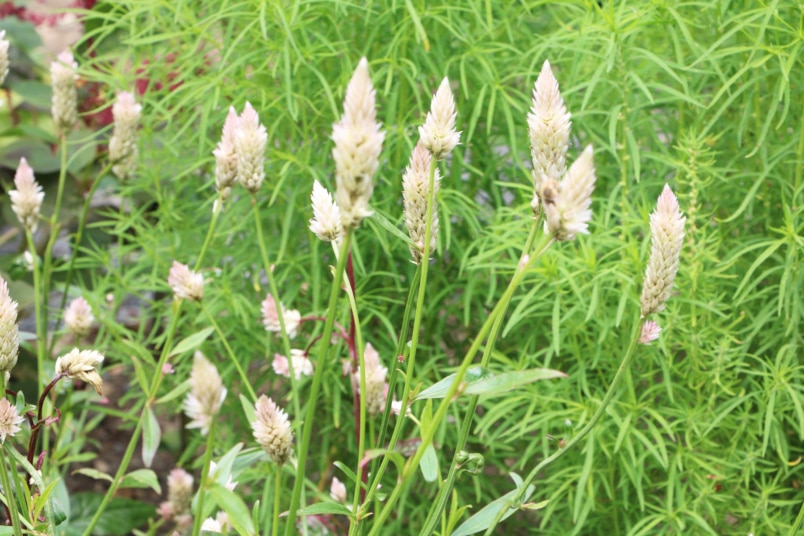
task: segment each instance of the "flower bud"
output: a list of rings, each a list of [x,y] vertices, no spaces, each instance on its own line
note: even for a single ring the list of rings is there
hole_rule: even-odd
[[[23,417],[19,415],[15,406],[12,404],[3,396],[0,400],[0,444],[4,443],[7,437],[12,437],[21,430],[20,424],[24,421]]]
[[[347,498],[347,490],[345,484],[336,477],[332,477],[330,492],[330,497],[336,502],[341,503],[345,503]]]
[[[199,301],[203,298],[204,292],[204,281],[202,275],[189,269],[189,266],[174,261],[169,272],[168,283],[173,291],[175,298],[195,301]]]
[[[256,419],[252,425],[254,436],[256,440],[274,463],[282,465],[288,461],[292,453],[293,443],[293,435],[287,414],[274,403],[271,399],[262,394],[255,404]]]
[[[77,70],[78,66],[69,50],[58,54],[56,61],[51,63],[52,104],[51,105],[52,117],[59,131],[63,133],[70,129],[76,122],[78,117],[77,106],[77,92],[76,83],[78,79]]]
[[[104,361],[104,356],[99,352],[92,350],[80,350],[76,348],[67,354],[58,358],[56,362],[55,370],[57,375],[64,375],[71,379],[78,379],[91,385],[101,397],[103,394],[102,385],[102,380],[98,372],[97,367]]]
[[[68,331],[77,337],[81,337],[85,336],[89,333],[95,319],[88,303],[84,298],[80,297],[70,303],[64,313],[64,323]]]
[[[114,129],[109,144],[109,158],[113,165],[111,170],[121,181],[130,177],[136,168],[138,153],[138,129],[141,115],[142,105],[136,103],[133,94],[128,92],[120,92],[112,109],[114,120]]]
[[[455,131],[456,114],[455,105],[448,78],[444,77],[432,100],[430,110],[427,115],[424,125],[418,128],[421,141],[436,160],[441,160],[451,153],[460,140],[460,132]]]
[[[279,319],[279,312],[272,294],[268,293],[262,303],[263,323],[267,331],[281,333],[281,325]],[[283,318],[285,327],[288,337],[292,339],[296,337],[301,321],[301,316],[298,310],[286,309],[280,302],[280,307],[283,313]]]
[[[9,192],[12,208],[23,227],[32,233],[36,231],[40,214],[40,209],[45,195],[40,185],[36,182],[32,168],[28,164],[25,158],[22,156],[14,178],[16,189]]]

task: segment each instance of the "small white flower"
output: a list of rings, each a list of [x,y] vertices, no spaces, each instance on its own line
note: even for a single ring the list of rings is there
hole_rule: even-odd
[[[558,184],[552,179],[545,180],[542,184],[541,198],[544,208],[547,232],[551,234],[559,241],[572,240],[578,234],[588,234],[588,222],[592,219],[591,202],[591,195],[594,189],[596,178],[593,157],[593,150],[590,144],[584,150],[565,175],[564,179]]]
[[[287,414],[274,403],[271,399],[262,394],[255,404],[256,419],[252,424],[253,433],[256,440],[274,463],[282,465],[288,461],[292,453],[293,447],[293,435]]]
[[[311,376],[314,371],[312,362],[308,357],[304,350],[296,349],[291,349],[291,358],[295,379],[298,380],[303,376]],[[272,366],[275,372],[280,375],[286,377],[290,377],[288,360],[286,356],[279,354],[275,354]]]
[[[642,317],[663,310],[670,295],[679,265],[680,250],[683,242],[685,218],[682,216],[677,198],[666,184],[658,199],[656,210],[650,215],[651,239],[651,251],[641,295]]]
[[[129,92],[120,92],[112,109],[114,120],[114,129],[109,144],[109,158],[113,165],[112,172],[121,180],[125,180],[131,176],[136,167],[138,155],[138,131],[142,106],[136,103],[134,95]]]
[[[262,303],[263,323],[266,330],[270,332],[281,333],[281,327],[278,310],[274,298],[269,292]],[[285,309],[284,305],[280,304],[286,331],[289,338],[292,339],[296,337],[301,321],[301,315],[298,310],[289,309]]]
[[[240,120],[234,107],[230,107],[223,127],[221,140],[213,152],[216,160],[215,177],[215,184],[221,198],[225,200],[229,197],[232,188],[237,180],[237,155],[235,149],[235,134],[239,127]]]
[[[264,165],[267,140],[267,132],[265,128],[259,121],[259,116],[250,103],[246,102],[244,110],[240,117],[235,129],[234,138],[234,150],[237,160],[237,180],[252,194],[258,193],[265,176]]]
[[[77,347],[70,352],[58,358],[56,362],[55,370],[57,375],[64,375],[71,379],[78,379],[91,385],[101,397],[103,393],[102,388],[102,379],[97,369],[104,360],[104,355],[94,350],[80,350]]]
[[[4,396],[0,400],[0,444],[4,443],[7,437],[12,437],[21,430],[20,424],[24,421],[24,418],[18,414],[16,407],[9,402]]]
[[[649,345],[652,341],[657,340],[661,331],[661,327],[657,323],[653,321],[645,321],[642,326],[641,333],[640,337],[638,342],[642,344]]]
[[[78,120],[77,104],[77,90],[76,83],[78,79],[77,71],[78,65],[69,51],[64,51],[57,56],[56,61],[51,63],[52,102],[51,109],[53,119],[60,132],[68,131]]]
[[[40,214],[40,209],[45,195],[40,185],[36,182],[32,168],[28,164],[25,158],[22,156],[15,175],[14,182],[16,189],[9,192],[12,208],[23,227],[33,233],[36,231]]]
[[[366,369],[366,394],[360,393],[365,399],[368,413],[371,415],[376,415],[384,411],[388,388],[386,381],[388,369],[382,365],[379,354],[370,343],[367,342],[364,353],[364,361]],[[353,385],[359,392],[360,386],[360,369],[359,366],[357,370],[352,376]]]
[[[563,177],[566,171],[566,155],[568,148],[571,124],[569,114],[559,91],[559,85],[552,71],[549,61],[545,61],[533,89],[532,107],[528,116],[528,121],[535,193],[539,197],[543,181],[547,179],[558,181]],[[538,207],[538,199],[534,202]]]
[[[338,479],[337,477],[333,477],[331,482],[330,495],[332,499],[336,502],[341,503],[345,503],[347,498],[347,490],[345,484]]]
[[[95,319],[88,303],[82,296],[71,301],[64,313],[64,323],[68,331],[78,337],[86,336],[89,332]]]
[[[0,373],[8,373],[16,364],[18,360],[19,350],[19,331],[17,321],[17,310],[18,304],[10,296],[6,281],[0,276]]]

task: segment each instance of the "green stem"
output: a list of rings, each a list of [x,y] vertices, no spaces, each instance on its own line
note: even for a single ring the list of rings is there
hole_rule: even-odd
[[[194,269],[197,272],[200,268],[212,239],[220,213],[223,209],[223,200],[219,197],[217,201],[217,210],[213,209],[213,215],[202,247]]]
[[[204,456],[201,476],[201,480],[199,488],[196,513],[194,517],[193,532],[193,536],[199,536],[201,526],[204,519],[204,505],[211,462],[214,439],[214,435],[216,418],[212,418],[208,432]]]
[[[270,292],[273,298],[277,308],[283,349],[287,358],[294,411],[295,416],[301,415],[301,407],[297,390],[297,383],[291,357],[292,356],[290,343],[285,324],[284,317],[284,311],[273,272],[272,265],[269,260],[264,240],[258,202],[255,193],[251,197],[258,243],[263,263],[264,270],[268,279]]]
[[[253,402],[256,402],[257,396],[253,388],[250,383],[250,380],[229,344],[225,335],[213,316],[205,306],[203,308],[204,313],[218,335],[220,340],[224,346],[230,359],[234,364],[241,378],[242,382],[249,394]]]
[[[10,513],[11,517],[10,521],[14,531],[15,536],[22,536],[22,532],[20,522],[15,496],[11,491],[11,485],[8,477],[7,464],[5,454],[5,444],[2,445],[0,445],[0,480],[2,483],[5,497]]]
[[[171,349],[182,305],[182,301],[174,300],[172,308],[173,317],[167,332],[167,337],[159,359],[155,368],[154,373],[141,414],[120,464],[110,486],[84,532],[82,536],[90,536],[94,528],[117,490],[130,463],[141,432],[148,409],[153,403],[164,375],[162,370]]]
[[[354,291],[349,283],[348,278],[344,278],[346,291],[351,309],[356,341],[356,349],[358,360],[360,389],[360,393],[358,397],[359,403],[359,423],[356,423],[359,429],[357,463],[355,473],[357,476],[355,484],[355,491],[353,501],[353,511],[356,511],[361,498],[361,487],[363,483],[361,476],[364,470],[361,467],[365,450],[365,426],[367,417],[366,412],[366,372],[364,350],[364,343],[361,325],[359,320]]]
[[[44,363],[47,344],[46,339],[46,325],[43,324],[44,316],[42,312],[43,304],[43,295],[41,265],[36,249],[32,234],[28,228],[25,232],[29,250],[33,259],[33,274],[34,300],[36,320],[37,350],[37,372],[38,378],[37,382],[38,390],[37,399],[42,395],[44,387],[43,380],[48,377],[44,372]]]
[[[280,500],[281,492],[280,494],[281,484],[282,470],[281,466],[277,466],[275,472],[274,495],[273,512],[271,530],[272,536],[277,536],[279,527],[280,505]]]
[[[74,267],[85,228],[92,199],[104,175],[109,171],[111,164],[107,164],[98,174],[95,178],[85,198],[78,224],[77,231],[73,242],[72,251],[68,265],[68,269],[60,304],[59,311],[63,311],[65,308],[69,289],[74,273]],[[62,318],[59,316],[54,331],[59,329]],[[52,343],[55,344],[55,337]]]
[[[438,161],[432,157],[430,164],[428,184],[428,192],[425,235],[421,260],[416,271],[420,274],[410,349],[407,365],[401,401],[402,413],[396,423],[388,449],[392,450],[399,438],[404,419],[405,410],[408,406],[421,328],[427,279],[429,268],[430,249],[432,234],[432,222],[435,205],[435,173]],[[374,483],[378,483],[388,465],[387,460],[383,460],[377,475],[374,479]],[[371,486],[361,508],[368,506],[376,486]],[[393,392],[389,387],[389,399]]]
[[[640,318],[635,323],[629,346],[611,383],[605,395],[598,408],[589,421],[580,431],[561,448],[543,460],[531,471],[509,503],[509,508],[518,504],[529,485],[536,477],[541,470],[561,457],[586,436],[597,424],[616,395],[621,380],[625,377],[634,354],[641,331],[642,319]],[[506,511],[503,506],[497,514],[494,521],[486,531],[486,536],[490,535]]]
[[[530,269],[536,257],[521,261],[507,289],[484,324],[455,374],[455,378],[438,408],[428,428],[423,431],[421,443],[412,457],[408,459],[401,476],[401,480],[394,488],[383,509],[377,516],[369,536],[376,536],[379,532],[400,497],[410,483],[425,451],[431,443],[435,434],[458,390],[463,384],[463,379],[484,339],[492,327],[493,318],[500,314],[504,309],[503,305],[509,302],[514,291]],[[551,240],[545,248],[552,244]]]
[[[351,234],[347,233],[342,242],[329,298],[327,315],[318,353],[313,379],[308,398],[306,415],[303,424],[302,436],[298,453],[297,470],[285,532],[285,536],[294,536],[295,524],[304,482],[305,465],[317,407],[317,400],[330,347],[329,343],[333,328],[336,310],[337,300],[342,281],[351,239]]]
[[[479,397],[474,395],[470,397],[466,413],[461,426],[458,441],[455,447],[453,458],[446,481],[440,488],[420,534],[432,534],[439,517],[445,508],[456,478],[459,467],[458,458],[467,443]],[[504,303],[501,299],[499,314],[486,320],[493,322],[489,336],[481,360],[480,367],[486,367],[489,361],[513,293],[505,293],[508,298]],[[522,258],[531,251],[539,227],[538,220],[531,227],[529,234],[522,251]],[[548,240],[537,249],[532,260],[538,259],[554,241]]]

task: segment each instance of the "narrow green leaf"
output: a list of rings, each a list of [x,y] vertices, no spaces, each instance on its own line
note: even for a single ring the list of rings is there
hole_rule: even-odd
[[[124,476],[120,484],[120,488],[149,488],[153,490],[158,494],[161,494],[161,487],[156,473],[150,469],[137,469]]]
[[[497,375],[493,375],[469,384],[464,391],[465,394],[476,395],[492,395],[508,393],[518,387],[541,380],[568,377],[565,373],[557,370],[540,368],[520,371],[511,371]]]
[[[420,468],[425,481],[430,482],[434,482],[437,480],[439,471],[438,457],[432,444],[429,444],[425,450],[420,462]]]
[[[321,502],[310,505],[301,510],[300,513],[307,515],[328,515],[332,514],[337,515],[343,515],[353,517],[352,512],[344,505],[339,503],[329,502]]]
[[[204,342],[214,331],[214,327],[208,327],[193,334],[185,338],[176,344],[169,354],[168,357],[174,356],[194,350]]]

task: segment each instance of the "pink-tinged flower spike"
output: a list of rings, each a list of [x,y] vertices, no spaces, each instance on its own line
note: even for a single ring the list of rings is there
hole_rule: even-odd
[[[431,102],[431,108],[427,115],[424,125],[419,128],[420,140],[436,160],[441,160],[451,153],[454,148],[460,141],[460,132],[455,131],[455,125],[457,113],[448,78],[444,77]]]
[[[384,134],[380,129],[381,125],[376,120],[375,94],[369,74],[368,60],[362,57],[348,85],[344,102],[344,112],[339,122],[334,124],[332,136],[335,146],[332,153],[336,166],[336,196],[344,228],[357,227],[362,219],[373,214],[368,204],[374,188],[373,176],[378,169]]]
[[[267,142],[267,132],[265,128],[259,121],[259,116],[250,103],[246,102],[244,110],[241,115],[234,136],[234,149],[237,160],[237,178],[241,185],[252,194],[257,194],[265,177],[264,165],[265,159],[265,150]]]
[[[80,297],[70,302],[64,313],[64,323],[68,331],[77,337],[81,337],[85,336],[89,333],[95,318],[87,301],[84,298]]]
[[[311,199],[314,216],[310,221],[309,229],[321,240],[324,241],[339,242],[342,232],[341,213],[339,207],[334,201],[330,193],[316,180],[312,189]]]
[[[574,162],[560,184],[551,179],[547,179],[542,185],[541,197],[544,205],[546,231],[560,241],[572,240],[578,234],[588,234],[588,223],[592,218],[591,203],[591,197],[596,179],[593,157],[593,150],[590,144],[584,150],[578,159]]]
[[[313,364],[304,350],[296,349],[291,349],[291,358],[295,379],[298,380],[303,376],[311,376],[314,371]],[[279,375],[286,377],[290,377],[288,358],[280,354],[275,354],[272,366],[275,372]]]
[[[229,522],[229,518],[225,512],[219,511],[216,516],[216,518],[208,517],[202,524],[200,530],[202,531],[224,534],[228,534],[231,529],[231,525]]]
[[[641,295],[642,316],[645,317],[653,313],[662,311],[670,294],[678,268],[680,252],[683,240],[685,219],[681,213],[677,199],[667,184],[658,199],[656,210],[650,215],[651,239],[651,251]]]
[[[45,195],[40,185],[36,182],[32,168],[28,164],[25,158],[22,156],[14,178],[16,189],[9,192],[12,208],[24,228],[32,233],[36,231],[40,214],[40,209]]]
[[[410,162],[403,175],[404,219],[411,238],[415,245],[410,247],[413,263],[418,264],[422,261],[427,225],[427,206],[429,195],[429,173],[432,156],[421,140],[415,147],[411,156]],[[435,250],[438,232],[438,215],[434,204],[432,215],[432,221],[430,239],[430,253]],[[435,169],[434,190],[437,195],[441,179],[438,169]]]
[[[534,210],[538,210],[538,199],[541,195],[543,180],[559,181],[566,173],[566,155],[568,148],[571,124],[570,115],[567,111],[559,91],[558,83],[552,72],[549,61],[545,61],[534,86],[531,111],[528,115],[529,134],[533,167],[532,172],[534,184]]]
[[[17,321],[17,302],[11,299],[6,281],[0,277],[0,374],[8,373],[17,363],[19,351],[19,331]]]
[[[386,380],[388,369],[381,364],[379,354],[370,343],[367,342],[364,353],[364,361],[366,369],[366,391],[365,398],[367,411],[371,415],[376,415],[384,411],[388,387]],[[358,391],[360,386],[360,370],[358,366],[358,370],[353,374],[352,379],[353,385]]]
[[[293,443],[293,433],[286,413],[281,409],[268,397],[262,394],[255,404],[256,419],[252,424],[253,433],[256,440],[274,463],[282,465],[288,461],[292,453]]]
[[[336,477],[332,477],[330,492],[330,497],[336,502],[341,503],[345,503],[347,498],[347,490],[345,484]]]
[[[20,423],[24,422],[24,418],[18,414],[16,407],[9,402],[5,397],[0,398],[0,444],[4,443],[5,439],[8,437],[12,437],[21,430]]]
[[[202,435],[206,436],[209,432],[210,425],[218,414],[227,393],[227,389],[223,387],[221,378],[216,368],[199,350],[194,353],[194,359],[190,377],[191,390],[183,404],[183,410],[190,420],[186,428],[199,428]]]
[[[168,283],[173,291],[175,298],[195,301],[199,301],[203,298],[204,292],[204,281],[202,275],[189,269],[187,265],[174,261],[169,272]]]
[[[5,30],[0,30],[0,86],[4,82],[9,70],[9,63],[8,52],[10,43],[5,37]]]
[[[235,150],[235,134],[239,126],[239,118],[234,107],[230,107],[222,131],[222,136],[220,141],[213,153],[216,159],[215,178],[215,185],[221,199],[226,200],[229,196],[232,188],[236,182],[237,178],[237,168],[238,162]]]
[[[141,113],[142,105],[136,103],[134,95],[129,92],[120,92],[112,109],[114,121],[114,129],[109,144],[109,158],[112,163],[112,172],[121,180],[125,180],[132,175],[136,167],[138,155],[138,131]]]
[[[77,347],[67,354],[58,358],[56,362],[55,371],[57,375],[64,375],[71,379],[78,379],[89,384],[95,389],[99,396],[103,396],[103,384],[102,379],[97,369],[104,360],[104,355],[99,352],[92,350],[80,350]]]
[[[281,326],[279,320],[279,314],[273,297],[269,292],[262,303],[263,323],[267,331],[277,333],[281,332]],[[299,311],[285,308],[283,304],[279,304],[283,313],[283,318],[288,337],[292,339],[297,335],[298,329],[301,323],[301,316]]]
[[[52,98],[51,111],[54,122],[61,133],[67,132],[77,121],[78,116],[77,107],[77,92],[76,83],[78,79],[77,70],[78,66],[69,50],[58,54],[56,61],[51,63],[51,69]]]
[[[189,473],[182,469],[176,468],[171,471],[167,478],[168,500],[161,503],[158,512],[163,519],[168,520],[174,519],[177,523],[182,524],[182,519],[190,514],[193,494],[193,489],[194,479]]]
[[[653,321],[645,321],[642,326],[640,338],[639,338],[638,342],[642,344],[649,345],[653,341],[658,339],[661,331],[661,327],[657,323]]]

